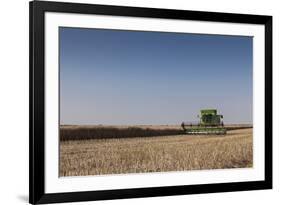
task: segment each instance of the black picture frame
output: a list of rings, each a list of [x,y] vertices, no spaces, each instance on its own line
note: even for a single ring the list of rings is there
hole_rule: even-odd
[[[29,58],[30,64],[30,83],[29,90],[30,94],[29,121],[30,125],[29,130],[30,134],[29,151],[29,203],[34,204],[99,200],[162,196],[191,194],[223,192],[251,190],[272,189],[272,16],[239,14],[192,11],[163,9],[100,5],[71,3],[34,1],[29,3],[30,20],[29,40],[30,44]],[[261,181],[254,181],[227,183],[191,185],[128,189],[97,191],[89,191],[65,193],[45,193],[45,164],[44,157],[45,149],[44,145],[45,121],[45,93],[44,66],[45,62],[44,53],[45,26],[44,17],[45,12],[53,12],[108,15],[170,19],[195,20],[203,21],[254,24],[265,25],[265,134],[265,180]]]

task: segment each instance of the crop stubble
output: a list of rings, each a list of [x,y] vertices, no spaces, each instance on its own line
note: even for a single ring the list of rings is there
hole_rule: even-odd
[[[157,172],[193,170],[212,169],[239,168],[253,167],[253,151],[252,128],[227,131],[229,132],[224,136],[207,136],[177,135],[150,137],[119,138],[105,139],[89,139],[60,141],[60,159],[59,172],[60,176],[75,176],[94,175],[113,174],[134,173]]]

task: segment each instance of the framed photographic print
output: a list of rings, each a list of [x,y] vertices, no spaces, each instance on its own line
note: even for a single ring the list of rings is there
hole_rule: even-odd
[[[266,189],[272,188],[272,16],[145,8],[68,3],[32,1],[30,7],[30,204],[61,202],[66,202],[205,193]]]

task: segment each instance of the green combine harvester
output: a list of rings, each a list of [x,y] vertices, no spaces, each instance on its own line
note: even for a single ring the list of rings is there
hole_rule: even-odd
[[[216,109],[205,109],[200,111],[201,116],[197,116],[200,118],[200,122],[199,123],[195,125],[191,123],[189,124],[185,124],[184,121],[181,125],[183,129],[186,134],[193,134],[197,135],[201,134],[214,135],[222,135],[226,134],[226,128],[225,128],[222,120],[221,120],[223,117],[223,115],[218,115]]]

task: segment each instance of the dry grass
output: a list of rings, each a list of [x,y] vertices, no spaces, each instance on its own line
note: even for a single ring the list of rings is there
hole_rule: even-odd
[[[182,135],[150,137],[103,139],[79,140],[61,141],[60,146],[60,176],[72,176],[91,175],[110,174],[133,173],[154,172],[175,171],[192,170],[252,167],[253,156],[252,129],[230,130],[226,136],[198,136]]]

